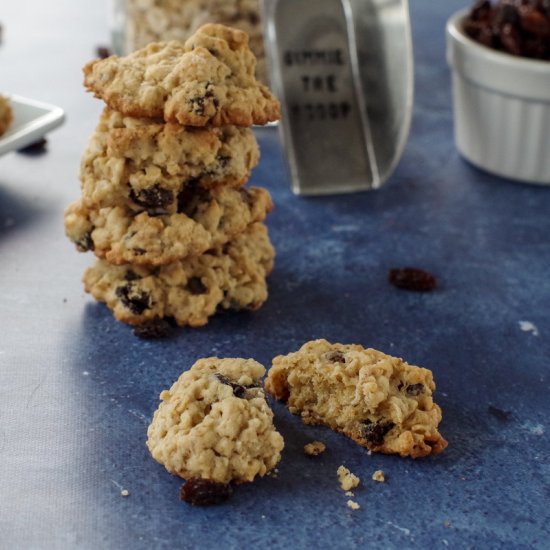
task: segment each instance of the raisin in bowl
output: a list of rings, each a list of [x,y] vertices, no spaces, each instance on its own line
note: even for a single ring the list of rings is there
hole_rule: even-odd
[[[467,31],[471,10],[463,10],[453,15],[447,22],[447,58],[452,74],[453,104],[456,147],[462,156],[476,166],[496,175],[525,182],[550,186],[550,61],[531,58],[496,49],[472,38]]]

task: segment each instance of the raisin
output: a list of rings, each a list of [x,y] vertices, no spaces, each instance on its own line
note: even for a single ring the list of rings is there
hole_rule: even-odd
[[[526,31],[536,35],[546,35],[550,34],[550,20],[541,12],[531,7],[525,6],[520,6],[519,9],[521,28]]]
[[[135,326],[133,332],[135,336],[144,339],[156,339],[165,338],[171,335],[173,330],[172,324],[166,319],[154,319],[143,324]]]
[[[509,421],[512,415],[511,411],[506,411],[498,408],[491,405],[489,405],[488,410],[488,412],[500,421],[503,422]]]
[[[239,384],[233,381],[227,377],[219,373],[216,373],[216,377],[222,384],[230,386],[233,390],[234,396],[242,399],[246,397],[246,393],[247,387]]]
[[[187,289],[194,295],[201,295],[206,293],[208,289],[202,282],[199,277],[193,277],[188,280]]]
[[[188,99],[189,104],[190,102],[191,109],[194,113],[200,116],[204,116],[205,112],[205,101],[210,100],[215,108],[217,109],[219,105],[219,102],[214,93],[210,88],[211,84],[207,82],[205,91],[202,96],[196,96]]]
[[[130,198],[138,205],[146,209],[148,214],[151,216],[162,215],[168,212],[167,207],[173,202],[174,198],[172,191],[162,188],[160,185],[156,184],[152,187],[143,189],[137,192],[132,189],[130,192]]]
[[[425,387],[423,383],[418,383],[416,384],[407,385],[407,386],[405,390],[406,394],[410,396],[417,396],[425,392]]]
[[[260,17],[259,13],[254,12],[250,12],[249,14],[248,12],[248,19],[250,23],[254,26],[260,24]]]
[[[250,209],[253,205],[252,198],[252,196],[249,190],[245,188],[241,188],[240,193],[242,199],[247,205]]]
[[[378,446],[383,444],[386,435],[395,425],[393,422],[385,420],[374,421],[368,420],[363,422],[363,426],[362,435],[365,440],[373,445]]]
[[[198,178],[194,178],[187,181],[184,185],[182,189],[178,194],[177,199],[177,212],[186,215],[190,218],[193,218],[197,213],[200,203],[207,202],[211,199],[211,195],[207,190],[200,186],[199,180]]]
[[[514,4],[507,2],[497,5],[495,19],[495,24],[498,28],[508,24],[514,26],[518,24],[520,18],[518,8]]]
[[[491,2],[487,0],[480,0],[474,4],[467,19],[464,23],[464,30],[468,36],[485,45],[514,55],[540,59],[550,60],[550,0],[500,0]]]
[[[338,363],[345,363],[345,358],[344,354],[340,351],[334,350],[335,351],[331,351],[324,354],[325,359],[331,362]]]
[[[190,504],[199,506],[214,505],[223,503],[231,497],[233,493],[233,489],[231,485],[204,479],[196,478],[190,478],[181,486],[180,495],[181,500]]]
[[[422,269],[411,267],[406,267],[402,268],[394,268],[389,271],[389,279],[390,283],[397,287],[408,290],[424,292],[435,290],[437,283],[436,278],[430,273]]]
[[[501,30],[500,39],[502,47],[505,51],[513,55],[520,56],[523,51],[520,34],[514,26],[510,24],[505,24]]]
[[[218,155],[216,158],[216,160],[220,166],[220,168],[226,168],[230,161],[231,161],[231,157],[226,155]]]
[[[82,252],[93,251],[94,249],[94,243],[92,237],[90,233],[86,233],[86,234],[75,242],[78,251]]]
[[[141,277],[134,272],[134,271],[130,269],[125,273],[124,278],[127,281],[132,281],[139,280]]]
[[[96,47],[96,56],[101,59],[106,59],[106,58],[111,56],[112,54],[111,50],[107,47],[102,45]]]
[[[123,305],[136,315],[140,315],[147,309],[151,308],[151,296],[146,292],[135,287],[135,285],[130,282],[128,284],[118,287],[115,292],[116,296],[120,299]]]
[[[30,155],[37,155],[45,153],[47,149],[47,143],[48,143],[46,138],[42,138],[28,145],[17,150],[18,153]]]
[[[478,21],[487,20],[490,15],[492,7],[490,0],[478,0],[474,5],[471,10],[470,19],[474,21]]]

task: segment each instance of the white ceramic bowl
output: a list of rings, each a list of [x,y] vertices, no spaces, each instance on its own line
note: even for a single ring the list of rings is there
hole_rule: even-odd
[[[452,16],[447,23],[447,60],[452,72],[453,102],[456,146],[461,154],[474,165],[500,176],[527,182],[550,185],[550,61],[539,61],[519,57],[493,50],[474,41],[463,32],[463,23],[469,10],[463,10]]]

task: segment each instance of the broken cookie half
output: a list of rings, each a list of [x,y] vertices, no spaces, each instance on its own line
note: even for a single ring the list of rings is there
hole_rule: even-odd
[[[251,359],[221,359],[213,357],[198,360],[187,372],[182,374],[169,390],[163,391],[160,395],[161,402],[148,429],[147,445],[154,459],[165,466],[168,471],[187,480],[188,487],[182,494],[189,503],[200,504],[217,503],[221,486],[253,481],[256,476],[264,476],[279,462],[284,444],[282,436],[277,432],[273,424],[273,414],[266,401],[261,379],[265,373],[264,366]]]
[[[316,340],[304,344],[297,352],[275,357],[265,383],[265,389],[277,399],[285,402],[292,413],[301,415],[306,424],[321,424],[343,433],[361,445],[373,451],[417,458],[442,452],[448,443],[437,430],[441,419],[441,409],[432,399],[435,386],[431,371],[407,364],[402,359],[390,356],[373,349],[366,349],[359,345],[332,344],[325,340]]]

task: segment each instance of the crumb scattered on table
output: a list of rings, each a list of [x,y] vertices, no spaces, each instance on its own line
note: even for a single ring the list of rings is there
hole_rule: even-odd
[[[360,509],[360,505],[356,502],[350,499],[347,502],[348,509],[349,508],[353,510],[357,510]]]
[[[128,497],[130,493],[129,492],[127,489],[123,489],[120,494],[124,497]]]
[[[349,497],[354,497],[354,493],[351,491],[347,491],[346,490],[345,495]]]
[[[531,332],[534,336],[538,336],[539,334],[538,328],[537,328],[535,324],[529,321],[519,321],[519,325],[521,330],[525,332]]]
[[[337,473],[341,487],[344,491],[348,491],[358,486],[360,482],[360,478],[351,472],[344,466],[342,465],[338,468]]]
[[[384,471],[380,470],[377,470],[373,473],[372,478],[373,480],[379,482],[385,482],[385,475]]]
[[[310,443],[309,443],[304,446],[304,451],[306,455],[311,456],[317,456],[322,453],[326,450],[326,445],[322,442],[318,441],[314,441]]]

